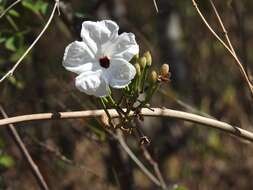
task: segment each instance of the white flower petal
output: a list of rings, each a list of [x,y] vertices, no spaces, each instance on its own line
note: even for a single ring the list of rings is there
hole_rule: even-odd
[[[90,71],[92,70],[95,64],[92,64],[96,61],[94,55],[90,50],[88,46],[83,42],[82,42],[77,41],[73,42],[66,47],[63,59],[63,66],[68,70],[76,73],[79,74],[83,72]]]
[[[93,53],[97,53],[100,48],[101,50],[101,46],[110,40],[118,36],[118,29],[119,29],[118,25],[114,22],[110,20],[104,20],[96,22],[88,21],[83,22],[81,32],[81,36],[83,40],[93,51]]]
[[[104,77],[105,76],[107,80],[111,87],[116,88],[123,88],[129,84],[134,77],[136,73],[136,71],[133,65],[123,59],[111,59],[111,64],[109,68],[104,71],[105,73]]]
[[[130,33],[125,33],[118,35],[119,27],[114,21],[106,20],[97,22],[85,21],[82,25],[81,35],[83,42],[76,41],[70,44],[66,47],[62,65],[68,70],[79,74],[76,78],[75,83],[76,87],[82,92],[99,97],[107,96],[109,93],[109,85],[115,88],[122,88],[128,85],[134,77],[136,73],[134,66],[129,63],[133,56],[139,53],[139,47],[135,40],[134,34]],[[104,58],[108,57],[108,68],[103,64]]]
[[[93,95],[97,97],[103,97],[108,95],[109,93],[109,87],[104,79],[101,75],[102,72],[101,71],[98,71],[94,72],[85,72],[76,77],[75,82],[76,87],[82,92],[84,92],[89,95]]]
[[[133,57],[135,55],[139,53],[139,47],[137,43],[136,44],[135,35],[132,33],[122,33],[122,34],[118,36],[115,40],[116,41],[112,41],[110,45],[106,48],[105,53],[107,55],[111,57],[112,58],[122,58],[126,60],[126,61],[130,61]]]

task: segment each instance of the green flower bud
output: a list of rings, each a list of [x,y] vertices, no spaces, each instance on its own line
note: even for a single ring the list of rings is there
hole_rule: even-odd
[[[139,61],[141,68],[142,69],[144,69],[146,66],[146,62],[147,62],[145,57],[141,57]]]
[[[153,83],[157,82],[158,78],[158,75],[156,71],[154,69],[150,74],[150,81]]]
[[[148,51],[144,53],[144,56],[146,59],[147,66],[150,67],[152,63],[152,57],[150,52]]]
[[[161,67],[161,68],[160,72],[162,77],[168,77],[169,73],[169,65],[167,64],[163,64]]]
[[[137,76],[140,76],[141,74],[141,69],[139,64],[137,62],[135,65],[134,63],[134,68],[135,66]]]

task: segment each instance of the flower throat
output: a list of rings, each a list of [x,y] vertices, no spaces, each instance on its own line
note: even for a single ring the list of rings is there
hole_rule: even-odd
[[[100,65],[101,67],[105,68],[109,68],[110,64],[110,59],[106,56],[103,57],[99,59]]]

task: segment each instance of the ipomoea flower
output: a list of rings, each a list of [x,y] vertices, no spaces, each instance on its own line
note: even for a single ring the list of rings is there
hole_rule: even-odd
[[[99,97],[107,96],[109,92],[109,86],[116,88],[123,88],[127,86],[135,76],[136,71],[133,65],[128,62],[133,58],[133,56],[139,53],[139,47],[135,39],[135,35],[131,33],[126,33],[118,34],[119,27],[116,23],[110,20],[105,20],[97,22],[87,21],[82,23],[81,35],[82,41],[77,41],[73,42],[66,47],[63,60],[63,66],[68,70],[79,75],[75,78],[75,85],[82,92]]]

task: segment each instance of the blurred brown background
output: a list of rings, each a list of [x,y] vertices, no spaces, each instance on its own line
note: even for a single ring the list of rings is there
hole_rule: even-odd
[[[151,105],[155,107],[165,107],[203,114],[208,114],[218,119],[252,131],[253,115],[252,99],[239,71],[230,55],[210,33],[200,19],[190,1],[156,0],[159,10],[157,14],[152,0],[129,1],[125,0],[74,0],[70,1],[61,1],[61,16],[56,14],[49,28],[16,71],[14,76],[0,84],[0,100],[10,116],[42,112],[95,109],[100,107],[96,99],[79,92],[74,87],[74,75],[64,69],[61,63],[65,47],[72,41],[80,39],[80,29],[82,21],[91,20],[112,19],[119,24],[121,31],[134,32],[141,47],[141,53],[150,50],[153,57],[153,67],[158,69],[162,63],[168,63],[172,74],[171,83],[163,86],[153,99]],[[98,189],[135,189],[142,190],[159,189],[140,170],[132,160],[128,158],[116,141],[109,140],[96,120],[78,120],[20,123],[17,128],[34,159],[42,171],[51,189],[69,190]],[[226,134],[200,125],[169,119],[144,118],[144,131],[151,140],[150,151],[158,164],[170,190],[177,183],[181,189],[202,190],[248,190],[253,189],[253,151],[252,146]],[[14,8],[18,15],[11,13],[0,19],[0,71],[1,77],[10,68],[36,37],[46,23],[53,6],[54,1],[41,1],[24,0]],[[236,51],[250,75],[253,70],[253,1],[249,0],[240,1],[227,0],[223,1],[214,1],[220,13]],[[38,189],[38,186],[28,166],[5,128],[0,129],[0,189],[27,190]],[[199,2],[200,8],[218,34],[223,35],[213,11],[208,0]],[[144,158],[135,138],[127,137],[128,145],[152,172],[152,168]],[[11,1],[0,0],[1,10],[10,5]],[[125,177],[125,186],[120,188],[120,174]],[[73,164],[66,161],[65,157],[73,161]]]

